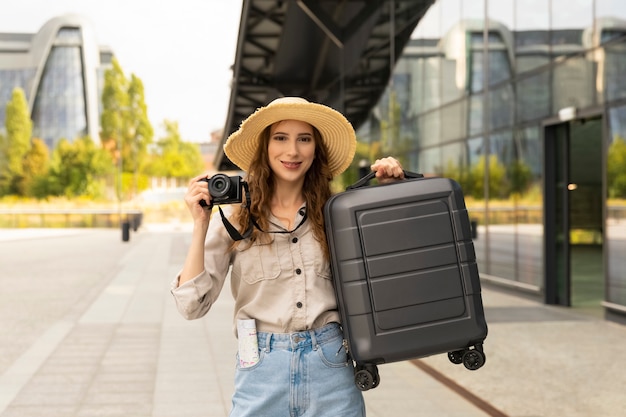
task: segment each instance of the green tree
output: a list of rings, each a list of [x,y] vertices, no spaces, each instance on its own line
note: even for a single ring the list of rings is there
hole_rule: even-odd
[[[72,143],[64,139],[59,142],[53,153],[50,170],[48,188],[50,193],[54,195],[63,195],[69,197],[83,196],[96,197],[101,197],[103,193],[102,179],[114,169],[110,155],[102,148],[95,145],[91,138],[87,136],[77,140]]]
[[[24,174],[21,186],[24,195],[39,198],[45,197],[47,191],[44,185],[46,181],[49,170],[50,161],[50,157],[48,149],[46,145],[41,139],[36,138],[32,140],[32,145],[23,160],[23,168]]]
[[[155,150],[151,156],[151,161],[147,169],[148,174],[157,177],[176,178],[185,179],[190,178],[196,175],[204,169],[204,164],[198,144],[183,141],[179,133],[178,122],[164,120],[165,136],[157,141]]]
[[[148,147],[153,140],[153,129],[148,118],[143,83],[140,78],[133,74],[127,79],[118,61],[114,59],[111,68],[105,72],[103,91],[102,95],[103,109],[101,116],[101,140],[103,147],[109,151],[116,165],[122,165],[121,169],[125,178],[132,177],[132,195],[136,194],[139,190],[139,180],[147,163]]]
[[[112,61],[112,68],[105,71],[102,98],[102,103],[103,107],[101,115],[101,142],[104,148],[109,152],[117,164],[121,155],[118,146],[121,140],[121,132],[125,129],[123,115],[129,107],[128,86],[128,81],[115,57]]]
[[[7,103],[5,120],[6,134],[0,144],[0,160],[2,164],[0,167],[0,194],[21,194],[20,185],[24,174],[23,165],[23,158],[29,150],[31,146],[32,122],[30,118],[28,106],[24,92],[21,88],[15,88],[12,93],[12,99]]]

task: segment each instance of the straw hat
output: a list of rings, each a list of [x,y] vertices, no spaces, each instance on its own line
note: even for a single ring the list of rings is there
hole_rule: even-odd
[[[307,122],[313,126],[319,131],[328,150],[328,157],[329,167],[333,177],[345,171],[351,163],[355,153],[356,145],[356,136],[353,127],[343,115],[337,111],[324,105],[310,102],[302,98],[296,97],[283,97],[274,100],[266,106],[259,108],[242,123],[237,131],[231,134],[224,145],[224,151],[228,158],[242,170],[247,171],[256,154],[260,136],[266,127],[276,122],[284,120],[295,120]]]

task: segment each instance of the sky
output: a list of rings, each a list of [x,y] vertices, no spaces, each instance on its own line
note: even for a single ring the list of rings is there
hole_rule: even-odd
[[[242,0],[3,0],[3,9],[0,13],[0,32],[35,33],[50,19],[67,14],[78,14],[89,20],[96,35],[97,44],[111,47],[128,79],[132,72],[143,81],[149,118],[155,130],[156,140],[163,131],[163,120],[176,121],[183,140],[196,142],[209,141],[211,131],[223,128],[226,120],[237,38],[241,14]]]

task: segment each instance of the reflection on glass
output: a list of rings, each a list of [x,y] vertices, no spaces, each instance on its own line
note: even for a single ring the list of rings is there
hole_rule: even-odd
[[[553,71],[553,104],[552,111],[556,114],[560,109],[568,107],[584,108],[590,106],[593,102],[594,91],[593,80],[593,72],[592,63],[583,56],[575,56],[566,60],[555,67]]]
[[[593,4],[595,0],[578,0],[574,1],[570,0],[552,0],[549,2],[544,2],[551,5],[551,22],[553,30],[562,29],[583,28],[592,26],[592,19],[594,15],[593,10]]]
[[[598,74],[600,85],[604,84],[604,89],[600,89],[599,94],[609,101],[626,97],[626,79],[624,76],[626,69],[626,20],[608,19],[599,20],[601,34],[601,41],[603,46],[594,57],[597,57],[599,69]]]
[[[545,124],[553,121],[563,107],[574,107],[580,112],[606,107],[610,109],[611,143],[605,146],[612,161],[620,154],[621,141],[616,135],[626,139],[626,110],[610,108],[623,103],[626,96],[626,3],[620,0],[438,0],[419,23],[410,46],[396,69],[405,75],[401,82],[406,91],[397,92],[402,107],[399,132],[411,140],[408,157],[412,170],[454,178],[462,185],[470,214],[479,224],[475,245],[481,271],[541,289],[543,284],[544,146],[542,139]],[[625,254],[626,249],[618,244],[621,229],[613,227],[624,218],[625,198],[615,197],[626,162],[612,162],[607,175],[607,189],[611,194],[607,217],[614,223],[606,226],[613,284],[611,298],[626,305],[626,290],[617,295],[626,284],[623,256],[615,255],[615,246]]]
[[[456,139],[463,139],[466,135],[466,120],[467,116],[466,101],[458,101],[442,108],[441,111],[442,122],[441,142],[447,142]]]
[[[431,176],[436,175],[441,172],[441,148],[432,148],[430,149],[422,150],[418,156],[418,162],[417,171],[427,176]]]
[[[506,84],[495,90],[491,90],[489,94],[490,118],[490,130],[493,130],[505,127],[509,127],[513,125],[513,114],[514,98],[512,86],[510,84]]]
[[[546,118],[551,114],[550,105],[550,75],[548,71],[545,71],[532,76],[519,79],[516,86],[516,92],[517,104],[516,108],[517,114],[517,118],[519,122],[524,122]]]
[[[624,255],[626,251],[626,106],[610,109],[609,115],[610,123],[610,131],[607,155],[607,214],[605,238],[608,250],[607,265],[607,298],[609,302],[626,305],[626,259]]]

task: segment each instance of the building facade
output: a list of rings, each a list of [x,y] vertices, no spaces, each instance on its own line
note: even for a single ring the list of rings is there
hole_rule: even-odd
[[[49,20],[36,34],[8,33],[0,33],[0,129],[4,129],[6,103],[10,100],[14,88],[19,87],[24,90],[33,122],[33,137],[42,139],[51,150],[59,141],[64,138],[71,141],[79,137],[90,136],[94,141],[98,141],[101,88],[104,71],[110,66],[112,54],[109,49],[98,45],[90,22],[81,16],[73,15],[66,15]]]
[[[358,132],[361,142],[380,142],[384,150],[405,155],[409,170],[456,179],[465,190],[469,215],[477,224],[477,236],[474,243],[482,279],[541,297],[546,303],[570,306],[622,321],[626,314],[626,3],[616,0],[438,0],[421,20],[393,75],[390,85],[369,120]]]

